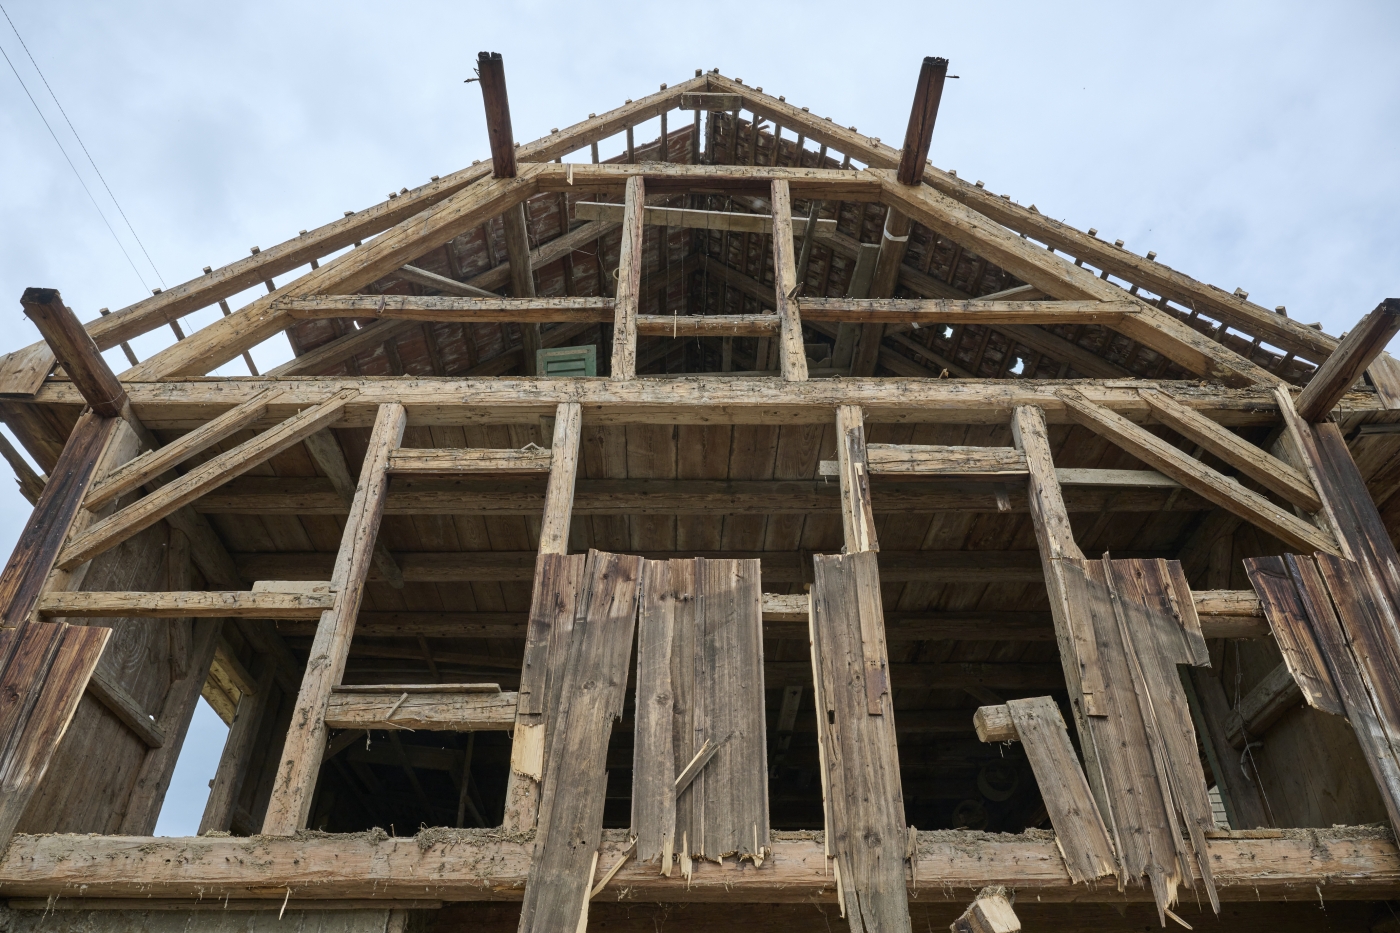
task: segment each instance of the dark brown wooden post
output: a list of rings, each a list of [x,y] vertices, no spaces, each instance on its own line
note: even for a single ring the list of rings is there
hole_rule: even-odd
[[[494,177],[499,178],[516,177],[517,171],[514,143],[502,55],[492,52],[480,52],[478,59],[478,73],[483,92]]]
[[[927,56],[923,61],[897,175],[899,181],[906,185],[913,185],[921,182],[948,68],[948,59]]]
[[[1390,298],[1383,301],[1348,333],[1340,344],[1314,374],[1296,401],[1298,413],[1307,421],[1316,422],[1325,418],[1365,370],[1370,366],[1400,329],[1400,299]]]
[[[74,384],[95,413],[108,418],[119,416],[126,401],[126,394],[115,375],[102,357],[95,343],[72,311],[63,304],[58,290],[49,288],[27,288],[20,300],[25,313],[35,324]]]

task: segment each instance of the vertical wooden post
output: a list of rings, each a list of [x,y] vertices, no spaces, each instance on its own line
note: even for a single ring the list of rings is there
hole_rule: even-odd
[[[843,405],[838,407],[836,414],[838,469],[840,480],[845,553],[850,554],[879,550],[872,509],[862,409],[858,406]]]
[[[611,374],[612,380],[629,380],[636,377],[637,319],[641,287],[643,224],[645,194],[642,176],[630,176],[626,185],[615,309]]]
[[[380,405],[331,579],[331,589],[338,596],[335,607],[322,613],[310,653],[309,661],[293,712],[291,729],[284,744],[283,755],[263,825],[263,834],[290,836],[305,825],[325,747],[325,712],[332,689],[341,682],[388,489],[388,462],[391,452],[399,447],[406,424],[406,411],[399,402]]]
[[[230,828],[237,799],[250,765],[255,744],[275,681],[276,663],[271,657],[264,657],[262,670],[254,692],[241,696],[216,772],[198,831],[199,836],[218,831],[226,831]]]
[[[507,210],[502,214],[507,252],[510,264],[513,298],[536,298],[536,289],[530,259],[530,247],[526,222],[526,204],[522,202]],[[532,322],[520,323],[526,375],[537,375],[537,352],[542,347],[540,325]]]
[[[805,381],[808,377],[802,328],[796,299],[797,283],[796,256],[792,227],[790,190],[787,180],[774,180],[771,184],[771,198],[773,225],[773,247],[777,314],[781,321],[780,356],[783,379],[790,381]]]
[[[514,178],[517,172],[514,142],[502,55],[492,52],[480,52],[478,59],[478,74],[482,88],[493,167],[493,176],[497,178]]]
[[[533,601],[551,598],[558,568],[551,557],[567,555],[571,514],[581,437],[581,405],[573,402],[558,405],[554,428],[551,466],[542,521],[531,613],[526,636],[527,649],[518,693],[532,697],[527,709],[518,704],[503,824],[506,831],[523,832],[534,827],[539,811],[540,776],[543,769],[545,714],[544,694],[553,614]]]

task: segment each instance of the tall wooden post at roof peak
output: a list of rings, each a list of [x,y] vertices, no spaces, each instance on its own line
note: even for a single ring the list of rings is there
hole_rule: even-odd
[[[949,62],[923,60],[902,147],[743,82],[705,71],[517,143],[500,54],[482,52],[480,159],[82,325],[55,289],[28,289],[20,302],[45,339],[0,359],[0,413],[34,509],[0,578],[0,929],[14,933],[313,929],[368,933],[656,928],[683,908],[688,926],[819,927],[835,914],[855,933],[934,929],[1111,929],[1226,919],[1235,933],[1318,930],[1298,892],[1322,899],[1322,927],[1382,933],[1399,891],[1400,758],[1400,365],[1381,350],[1400,329],[1400,301],[1386,300],[1340,339],[1078,229],[928,161]],[[172,776],[201,696],[230,727],[198,837],[174,839]],[[259,373],[238,361],[285,342],[293,358]],[[142,353],[119,378],[101,355],[127,344]],[[171,321],[210,323],[167,338]]]

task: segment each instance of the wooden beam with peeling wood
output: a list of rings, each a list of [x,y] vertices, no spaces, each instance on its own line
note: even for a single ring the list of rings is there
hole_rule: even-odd
[[[1315,423],[1326,417],[1361,375],[1380,354],[1400,329],[1400,298],[1390,298],[1383,301],[1347,333],[1337,348],[1313,375],[1297,399],[1297,410],[1304,420]]]
[[[1158,437],[1107,409],[1091,402],[1073,390],[1062,390],[1059,395],[1073,418],[1155,469],[1173,478],[1197,494],[1275,536],[1291,547],[1335,553],[1337,546],[1330,536],[1255,492],[1226,477]]]
[[[206,462],[190,472],[93,525],[68,545],[60,556],[59,567],[69,570],[136,534],[211,490],[226,483],[337,420],[348,402],[356,396],[356,390],[348,389],[338,392],[320,404],[291,417],[281,424]]]
[[[627,381],[635,378],[637,363],[637,317],[639,309],[641,277],[643,264],[642,250],[643,234],[642,212],[645,205],[645,189],[641,175],[634,175],[627,179],[624,202],[625,211],[623,219],[616,293],[615,316],[612,340],[611,381]]]
[[[1260,449],[1227,429],[1175,401],[1167,394],[1154,390],[1145,390],[1140,393],[1157,419],[1252,479],[1310,513],[1316,513],[1322,505],[1307,476],[1297,469]]]

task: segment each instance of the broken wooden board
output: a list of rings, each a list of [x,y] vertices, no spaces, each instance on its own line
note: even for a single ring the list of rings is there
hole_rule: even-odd
[[[583,577],[583,587],[568,644],[550,647],[550,680],[557,676],[561,685],[557,719],[548,743],[542,796],[534,851],[523,900],[520,933],[551,933],[582,928],[600,845],[607,776],[606,753],[613,720],[621,718],[641,580],[642,558],[589,551]]]
[[[1031,766],[1056,835],[1056,840],[1072,882],[1087,882],[1115,873],[1116,859],[1109,835],[1070,741],[1065,723],[1058,707],[1049,696],[1007,701],[1006,708]]]
[[[664,588],[645,589],[641,623],[654,629],[643,646],[650,652],[639,656],[639,690],[642,686],[641,665],[666,650],[671,698],[669,727],[654,719],[654,736],[644,736],[639,722],[636,754],[642,755],[642,742],[657,742],[656,757],[673,762],[669,776],[674,788],[674,843],[685,871],[690,859],[720,860],[731,856],[761,863],[769,851],[769,839],[760,574],[758,561],[697,559],[664,561],[668,567],[649,572],[648,581]],[[659,839],[662,831],[645,822],[633,822],[641,847],[640,838]],[[662,644],[661,631],[669,621],[672,632],[668,649]],[[663,774],[650,775],[650,764],[643,773],[650,786],[661,781]],[[653,694],[662,674],[658,669],[649,679]],[[671,745],[670,756],[659,746],[663,739]],[[635,818],[648,815],[634,810]],[[687,774],[688,783],[676,779]]]
[[[1161,917],[1176,902],[1178,885],[1192,886],[1194,873],[1185,867],[1194,861],[1214,905],[1215,889],[1205,857],[1204,832],[1215,828],[1186,699],[1176,665],[1208,662],[1199,628],[1179,564],[1173,561],[1098,561],[1061,559],[1074,614],[1081,615],[1093,639],[1101,692],[1096,714],[1086,718],[1108,804],[1106,819],[1117,853],[1119,886],[1148,879]],[[1185,819],[1187,836],[1177,819],[1178,811]]]
[[[812,590],[811,630],[818,725],[827,808],[827,853],[835,858],[846,919],[855,932],[909,929],[905,866],[907,840],[892,699],[879,677],[887,660],[876,553],[868,551],[850,555],[821,555],[814,557],[815,580]]]
[[[1352,725],[1394,827],[1400,827],[1400,690],[1394,673],[1400,666],[1396,642],[1393,636],[1393,609],[1384,598],[1379,598],[1359,563],[1320,553],[1310,557],[1286,553],[1282,558],[1255,558],[1244,563],[1277,633],[1287,666],[1308,705],[1346,717]]]
[[[4,851],[68,726],[112,631],[104,627],[71,626],[66,623],[31,623],[20,627],[0,630],[0,852]]]
[[[949,926],[951,933],[1020,933],[1021,924],[1013,909],[1005,888],[1001,886],[992,886],[982,890],[963,914]]]

